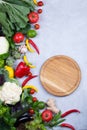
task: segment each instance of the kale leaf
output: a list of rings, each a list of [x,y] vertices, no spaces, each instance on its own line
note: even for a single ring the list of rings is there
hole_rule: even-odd
[[[26,26],[28,22],[27,14],[31,11],[34,11],[34,5],[33,0],[14,0],[16,1],[12,0],[1,0],[0,3],[0,25],[1,23],[3,33],[7,36],[5,37],[12,37],[13,34],[18,31],[26,27]]]

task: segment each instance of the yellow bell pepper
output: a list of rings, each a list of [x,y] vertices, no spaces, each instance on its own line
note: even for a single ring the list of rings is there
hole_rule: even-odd
[[[30,46],[28,39],[26,39],[25,44],[26,42],[27,49],[31,52],[35,52]]]
[[[27,65],[31,68],[35,68],[37,67],[29,63],[26,55],[25,56],[24,54],[23,59],[26,64]]]
[[[34,89],[37,93],[38,91],[37,87],[34,86],[34,85],[27,85],[23,87],[22,90],[30,88],[30,89]]]
[[[5,70],[7,70],[9,74],[9,78],[14,78],[14,69],[13,68],[9,66],[5,66]]]

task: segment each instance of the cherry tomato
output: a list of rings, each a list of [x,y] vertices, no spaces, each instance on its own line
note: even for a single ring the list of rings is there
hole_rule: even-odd
[[[42,13],[42,9],[38,9],[37,11],[40,15]]]
[[[35,23],[39,20],[39,16],[37,12],[32,12],[28,14],[28,18],[30,23]]]
[[[13,36],[13,40],[15,43],[19,43],[23,41],[24,39],[24,35],[20,32],[19,32],[15,33],[15,35]]]
[[[34,114],[35,113],[33,109],[29,109],[29,113],[32,114]]]
[[[32,99],[33,102],[36,102],[37,100],[36,96],[35,98],[34,96]]]
[[[33,90],[32,88],[30,91],[30,94],[34,94],[35,92],[34,88]]]
[[[27,32],[27,36],[30,38],[33,38],[34,37],[38,34],[37,33],[35,30],[30,30]]]
[[[41,1],[40,0],[37,4],[39,5],[37,6],[43,6],[45,4]]]
[[[35,24],[34,27],[36,30],[40,28],[40,25],[39,24]]]
[[[44,110],[41,115],[42,116],[42,120],[46,122],[48,122],[52,120],[53,116],[53,115],[52,111],[48,110]]]

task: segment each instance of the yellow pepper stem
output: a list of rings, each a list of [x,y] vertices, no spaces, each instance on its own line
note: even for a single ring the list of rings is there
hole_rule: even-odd
[[[27,65],[31,68],[35,68],[37,67],[33,65],[29,63],[29,62],[26,55],[25,56],[24,54],[23,59],[26,64]]]
[[[34,86],[34,85],[27,85],[23,87],[22,90],[30,88],[30,89],[34,89],[37,93],[38,91],[37,87]]]
[[[37,67],[31,64],[29,64],[29,67],[31,68],[35,68]]]
[[[23,59],[26,64],[29,64],[28,60],[25,54],[23,57]]]

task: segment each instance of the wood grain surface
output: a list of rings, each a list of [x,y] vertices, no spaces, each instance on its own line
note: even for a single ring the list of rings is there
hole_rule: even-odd
[[[50,58],[45,62],[41,68],[40,75],[40,80],[42,84],[43,87],[50,93],[57,96],[65,96],[70,94],[74,91],[75,91],[79,84],[81,79],[81,72],[79,67],[77,63],[72,58],[65,56],[61,55],[59,56],[55,56]]]

